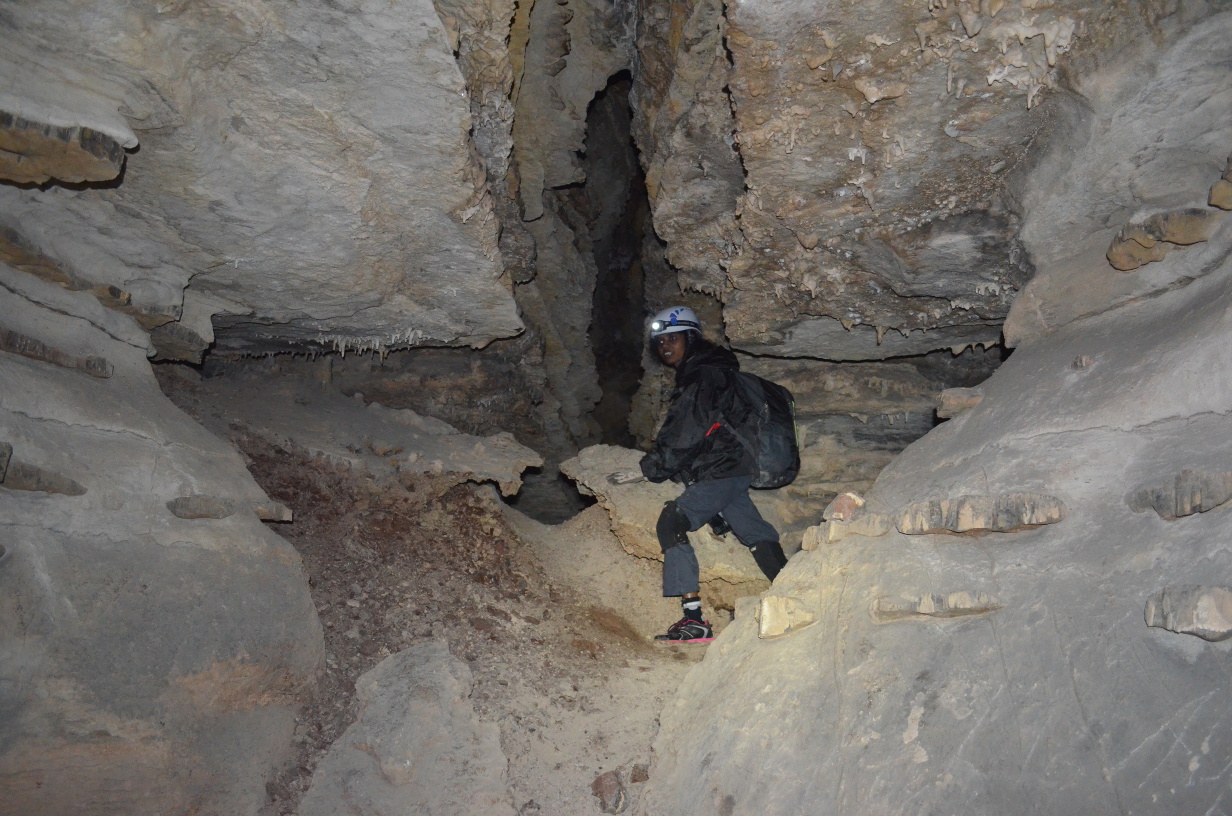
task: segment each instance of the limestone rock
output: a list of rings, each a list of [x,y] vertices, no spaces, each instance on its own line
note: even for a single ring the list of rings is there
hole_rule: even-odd
[[[125,159],[124,148],[110,136],[87,127],[65,127],[30,120],[6,110],[0,110],[0,177],[19,184],[44,182],[53,178],[67,182],[109,181],[119,175]]]
[[[876,622],[885,623],[908,619],[953,618],[985,614],[1003,609],[1003,605],[994,596],[978,591],[959,591],[946,594],[926,594],[912,598],[885,596],[877,598],[873,603],[871,613]]]
[[[1224,587],[1196,586],[1173,586],[1155,594],[1147,601],[1144,614],[1147,625],[1182,634],[1188,634],[1213,642],[1220,642],[1232,637],[1232,589]]]
[[[1044,494],[1013,493],[993,496],[963,496],[947,499],[936,499],[912,505],[900,511],[895,525],[900,532],[910,535],[924,535],[946,533],[1011,532],[1059,522],[1065,518],[1066,510],[1064,503],[1055,497]]]
[[[249,505],[269,500],[245,470],[238,454],[171,405],[158,388],[147,359],[148,339],[131,317],[105,309],[89,291],[74,291],[0,263],[0,310],[7,328],[77,359],[104,355],[114,368],[104,379],[10,354],[0,354],[0,436],[13,450],[0,493],[0,535],[6,549],[0,580],[0,708],[0,785],[5,813],[124,813],[139,816],[178,812],[256,814],[266,798],[265,783],[290,741],[297,713],[323,659],[322,636],[295,550],[248,513],[208,522],[181,520],[167,510],[166,503],[186,494],[226,496]]]
[[[1108,260],[1117,270],[1128,271],[1165,257],[1172,244],[1186,246],[1208,240],[1221,220],[1223,214],[1216,210],[1194,208],[1152,216],[1140,223],[1126,225],[1114,239],[1107,253]]]
[[[287,6],[262,0],[233,15],[196,7],[126,9],[65,3],[49,10],[17,9],[5,20],[14,45],[0,56],[0,108],[37,125],[33,130],[9,124],[7,138],[47,133],[29,152],[64,146],[56,162],[103,153],[100,170],[73,171],[83,178],[113,178],[120,167],[117,146],[136,147],[133,127],[143,134],[119,185],[100,186],[82,195],[66,189],[0,189],[0,221],[83,279],[127,291],[166,324],[179,318],[185,289],[226,298],[242,308],[217,321],[217,344],[246,354],[307,343],[323,349],[394,348],[428,343],[479,346],[523,329],[499,256],[498,225],[480,153],[474,148],[472,100],[441,15],[430,0],[392,7],[368,0],[337,6]],[[193,340],[178,330],[166,330],[166,348],[191,349]],[[496,11],[503,42],[512,14]],[[91,131],[109,140],[97,151]],[[487,138],[489,121],[477,128]]]
[[[766,595],[761,600],[757,610],[758,637],[764,639],[774,639],[793,633],[813,624],[817,621],[817,613],[799,598],[774,595]]]
[[[1222,505],[1232,498],[1232,472],[1224,471],[1184,470],[1167,482],[1144,485],[1132,491],[1125,499],[1133,512],[1143,512],[1152,508],[1162,519],[1172,520],[1197,513],[1203,513]]]
[[[1133,240],[1115,244],[1135,257],[1136,273],[1123,275],[1106,258],[1117,228],[1157,213],[1175,213],[1206,205],[1214,167],[1224,168],[1232,130],[1219,102],[1232,80],[1220,65],[1229,56],[1228,19],[1222,12],[1179,26],[1164,40],[1147,46],[1145,33],[1121,35],[1121,54],[1141,53],[1155,66],[1149,73],[1114,67],[1111,62],[1089,74],[1082,84],[1101,91],[1078,98],[1053,97],[1054,124],[1028,172],[1022,175],[1025,212],[1020,237],[1038,272],[1015,300],[1005,323],[1005,341],[1011,347],[1078,319],[1110,310],[1184,283],[1210,270],[1227,245],[1221,229],[1211,237],[1216,244],[1202,243],[1152,262],[1168,245],[1137,249]],[[1135,193],[1126,195],[1124,186],[1131,177]],[[1195,142],[1194,133],[1207,134]]]
[[[635,813],[707,814],[727,800],[733,813],[899,813],[907,795],[915,811],[970,815],[1023,811],[1042,814],[1203,813],[1228,787],[1232,726],[1223,715],[1228,641],[1212,644],[1143,625],[1145,600],[1165,588],[1208,587],[1201,613],[1193,600],[1156,599],[1153,619],[1172,609],[1174,624],[1196,616],[1209,635],[1222,630],[1231,564],[1232,514],[1216,511],[1169,524],[1133,516],[1124,503],[1129,488],[1189,469],[1219,473],[1232,450],[1227,343],[1232,266],[1227,257],[1188,285],[1076,321],[1022,345],[982,387],[985,400],[957,422],[941,423],[886,467],[868,492],[866,509],[910,507],[931,496],[1063,495],[1066,520],[1018,537],[928,537],[891,531],[880,539],[854,536],[797,556],[775,582],[774,594],[817,599],[818,624],[771,643],[761,640],[753,616],[736,617],[662,714],[653,777],[640,792]],[[970,595],[957,608],[980,610],[979,592],[996,598],[1002,609],[959,618],[879,623],[869,611],[876,598],[891,615],[910,611],[917,602],[934,612],[949,607],[951,590]],[[780,772],[769,778],[746,773],[751,758]],[[1084,354],[1095,363],[1080,370],[1072,362]]]
[[[941,391],[940,400],[937,410],[937,417],[945,419],[952,418],[965,411],[975,407],[979,404],[983,397],[982,393],[976,388],[954,388]]]
[[[611,527],[626,552],[642,558],[662,560],[663,555],[655,530],[656,522],[665,502],[679,496],[683,488],[672,482],[657,484],[643,482],[626,485],[612,485],[606,477],[617,471],[637,469],[642,453],[614,446],[596,445],[584,449],[574,458],[561,464],[561,472],[576,482],[580,491],[593,496],[609,512]],[[718,538],[704,526],[688,536],[697,556],[700,569],[701,594],[706,604],[721,608],[733,608],[736,598],[758,594],[769,585],[746,548],[737,542],[733,534]],[[773,525],[779,521],[755,490],[753,497],[764,517]]]
[[[421,813],[427,816],[469,816],[480,813],[495,816],[514,816],[505,777],[507,761],[500,745],[499,727],[479,721],[469,700],[473,683],[467,664],[450,655],[446,644],[436,640],[421,642],[384,660],[355,683],[360,712],[356,720],[331,747],[321,761],[299,809],[300,816],[336,816],[342,812],[366,816],[397,813]]]
[[[294,450],[341,466],[362,468],[377,475],[396,477],[400,473],[420,473],[456,479],[456,483],[468,481],[496,483],[504,495],[514,495],[521,485],[521,473],[527,468],[543,465],[542,457],[517,442],[505,431],[484,438],[462,433],[445,422],[405,409],[394,409],[365,401],[362,394],[350,399],[330,387],[289,376],[274,385],[258,370],[206,380],[184,395],[221,435],[237,431],[253,434],[287,450]]]
[[[846,491],[865,493],[878,473],[906,446],[929,431],[936,423],[934,414],[939,394],[948,386],[985,379],[999,363],[999,353],[970,350],[955,357],[949,350],[910,361],[836,363],[811,360],[786,360],[739,355],[741,368],[786,386],[795,396],[797,436],[801,447],[801,471],[794,483],[777,491],[754,491],[759,501],[775,510],[785,546],[794,546],[810,527],[819,523],[817,508],[827,497]]]

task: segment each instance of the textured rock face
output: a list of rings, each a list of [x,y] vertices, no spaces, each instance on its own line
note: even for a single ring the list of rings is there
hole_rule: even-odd
[[[401,4],[200,4],[108,10],[71,1],[12,8],[7,20],[13,42],[0,65],[8,82],[0,108],[50,126],[89,126],[131,149],[121,185],[83,191],[0,189],[4,225],[83,279],[131,293],[134,307],[166,323],[179,317],[198,353],[213,339],[209,315],[214,314],[221,347],[252,351],[308,342],[334,347],[396,347],[426,342],[481,345],[521,329],[497,248],[498,229],[481,162],[471,148],[472,106],[442,18],[427,0]],[[70,169],[48,174],[73,181],[85,176]]]
[[[1160,23],[1157,37],[1125,55],[1149,54],[1152,72],[1111,58],[1080,81],[1086,95],[1059,106],[1054,142],[1024,177],[1023,239],[1040,272],[1014,306],[1016,351],[957,416],[915,443],[881,473],[858,512],[805,534],[806,550],[795,557],[762,601],[763,621],[740,615],[713,645],[664,715],[649,787],[638,804],[639,813],[1180,813],[1217,811],[1228,785],[1232,731],[1219,701],[1227,695],[1227,537],[1228,408],[1232,377],[1228,362],[1230,247],[1226,224],[1197,244],[1175,243],[1164,259],[1128,272],[1114,270],[1105,254],[1126,223],[1206,205],[1227,153],[1229,76],[1219,66],[1231,17],[1220,13],[1192,26],[1195,5]],[[1049,523],[1022,529],[1032,507]],[[1090,19],[1083,37],[1101,37]],[[1114,181],[1106,167],[1125,168]]]
[[[1217,473],[1230,456],[1227,408],[1232,385],[1226,354],[1229,263],[1208,278],[1157,300],[1082,321],[1020,349],[985,385],[985,400],[912,446],[880,475],[865,509],[889,514],[934,495],[1045,491],[1064,497],[1068,516],[1057,524],[972,538],[949,535],[854,535],[794,557],[769,594],[799,599],[818,622],[775,640],[759,639],[756,623],[737,618],[682,687],[676,706],[666,711],[643,812],[711,813],[725,800],[731,813],[990,812],[1203,813],[1230,783],[1224,757],[1232,747],[1232,732],[1219,701],[1226,693],[1226,642],[1227,625],[1226,580],[1232,568],[1225,542],[1232,518],[1221,506],[1171,521],[1126,505],[1128,488],[1190,469]],[[1080,372],[1071,367],[1080,352],[1097,361]]]
[[[1106,13],[1074,3],[994,2],[929,3],[904,9],[899,2],[864,4],[857,16],[841,3],[647,3],[639,47],[647,85],[638,89],[638,140],[646,159],[656,225],[684,285],[721,297],[728,336],[737,347],[760,354],[866,361],[997,341],[1010,304],[1041,263],[1051,267],[1074,255],[1074,263],[1056,269],[1056,289],[1080,267],[1113,270],[1074,250],[1105,252],[1123,224],[1172,208],[1217,206],[1226,140],[1187,141],[1184,134],[1227,127],[1218,31],[1197,26],[1185,44],[1163,55],[1160,48],[1215,8],[1198,2],[1160,10],[1144,5]],[[1120,53],[1161,67],[1093,80],[1093,68]],[[1142,291],[1141,281],[1111,280],[1090,300],[1101,303],[1107,288]],[[1057,146],[1038,173],[1040,134]],[[1081,167],[1083,193],[1073,197],[1069,168]],[[1142,131],[1163,133],[1161,144],[1143,148]],[[1101,114],[1100,105],[1120,106],[1116,122]],[[1133,204],[1125,200],[1126,184],[1141,190]],[[1083,313],[1066,304],[1060,322]]]
[[[359,679],[355,686],[362,708],[358,721],[345,732],[322,761],[299,811],[302,816],[334,816],[342,812],[371,816],[400,812],[424,813],[433,816],[467,816],[478,813],[507,816],[514,813],[505,779],[506,758],[500,747],[499,727],[479,722],[470,703],[472,675],[464,662],[451,656],[445,643],[430,640],[390,657]]]
[[[160,392],[146,360],[149,339],[131,318],[108,310],[87,292],[71,292],[0,264],[0,322],[6,337],[17,333],[53,354],[25,355],[0,350],[0,438],[5,455],[0,480],[0,533],[5,551],[0,564],[0,787],[0,813],[254,813],[264,800],[266,774],[285,754],[299,706],[322,658],[321,634],[295,551],[259,521],[279,512],[252,480],[236,452],[175,409]],[[101,366],[65,365],[65,360],[105,361],[106,377],[97,376]]]

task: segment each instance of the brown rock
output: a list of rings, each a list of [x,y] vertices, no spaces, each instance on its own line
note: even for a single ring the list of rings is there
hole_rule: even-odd
[[[861,535],[874,538],[886,535],[894,525],[887,515],[864,512],[849,522],[833,519],[807,530],[802,539],[802,550],[814,550],[825,544],[835,543],[851,535]]]
[[[959,591],[946,594],[927,594],[911,598],[894,598],[887,596],[879,597],[873,602],[871,613],[876,622],[885,623],[908,619],[949,618],[984,614],[1000,610],[1004,606],[995,597],[982,592]]]
[[[122,146],[110,137],[86,127],[61,127],[29,120],[6,111],[0,111],[0,177],[18,183],[42,183],[53,178],[68,182],[106,181],[118,177],[124,162],[125,154]]]
[[[822,516],[826,520],[849,521],[854,519],[864,505],[864,499],[855,493],[848,491],[838,495],[824,510]]]
[[[1147,601],[1144,613],[1146,624],[1151,627],[1161,628],[1178,633],[1193,635],[1212,642],[1219,642],[1232,637],[1232,589],[1224,587],[1189,586],[1167,587]]]
[[[1119,271],[1130,271],[1149,263],[1164,259],[1171,247],[1166,244],[1155,243],[1147,247],[1134,240],[1129,240],[1118,237],[1112,243],[1106,256],[1112,266]]]
[[[72,496],[84,495],[87,491],[85,487],[70,478],[36,466],[10,459],[1,483],[4,488],[15,490],[41,492]]]
[[[226,518],[234,514],[238,508],[234,500],[210,496],[192,495],[179,497],[168,502],[166,506],[177,517],[183,519],[221,519]]]
[[[0,329],[0,350],[67,368],[78,370],[99,378],[108,378],[112,376],[113,366],[104,358],[97,356],[77,357],[51,347],[34,338],[12,331]]]
[[[630,782],[636,784],[644,782],[649,780],[649,764],[641,763],[633,766],[630,773]]]
[[[282,522],[291,522],[293,519],[293,512],[289,507],[277,502],[270,501],[258,503],[254,505],[254,512],[261,521]]]
[[[1167,482],[1145,485],[1137,488],[1125,498],[1133,512],[1143,512],[1152,508],[1162,519],[1171,520],[1197,513],[1206,512],[1232,499],[1232,472],[1216,472],[1193,470],[1184,470]]]
[[[816,622],[817,618],[816,612],[807,606],[799,598],[770,595],[762,598],[756,614],[758,622],[758,636],[762,639],[775,639],[798,631]]]
[[[1057,498],[1044,494],[1015,493],[997,496],[962,496],[949,499],[935,499],[907,506],[899,515],[897,527],[900,532],[910,535],[951,533],[1010,532],[1061,521],[1065,516],[1066,506]]]
[[[1223,210],[1232,210],[1232,181],[1225,179],[1220,179],[1212,186],[1208,201],[1211,206],[1217,207]]]
[[[983,398],[982,392],[975,388],[953,388],[943,390],[940,394],[939,405],[937,409],[937,417],[944,419],[952,418],[965,411],[975,407]]]
[[[1163,258],[1171,247],[1164,244],[1185,246],[1209,240],[1223,217],[1220,211],[1201,208],[1191,208],[1152,216],[1139,224],[1128,224],[1118,234],[1110,246],[1107,255],[1109,261],[1117,270],[1127,271]]]
[[[620,779],[618,771],[609,771],[596,778],[592,784],[592,793],[599,798],[601,811],[605,813],[620,813],[624,811],[627,805],[627,795],[623,784]]]

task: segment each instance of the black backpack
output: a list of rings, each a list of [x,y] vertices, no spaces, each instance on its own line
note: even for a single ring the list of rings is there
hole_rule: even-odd
[[[801,464],[794,416],[795,404],[792,394],[785,387],[745,372],[736,372],[735,383],[739,403],[744,410],[739,420],[729,417],[731,428],[744,447],[753,455],[758,470],[752,476],[751,487],[759,489],[775,489],[789,484],[797,477]]]

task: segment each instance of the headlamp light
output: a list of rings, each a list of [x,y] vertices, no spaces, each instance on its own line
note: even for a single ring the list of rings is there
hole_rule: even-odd
[[[655,321],[650,324],[651,330],[657,332],[664,328],[664,324],[659,321]]]

